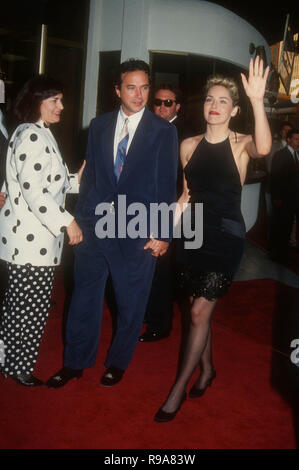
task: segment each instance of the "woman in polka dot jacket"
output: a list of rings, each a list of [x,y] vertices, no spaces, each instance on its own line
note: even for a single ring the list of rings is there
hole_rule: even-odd
[[[10,140],[7,154],[5,187],[1,189],[6,193],[5,203],[0,211],[0,258],[6,262],[8,270],[8,286],[5,293],[2,311],[2,321],[0,327],[0,340],[4,346],[4,363],[0,365],[3,376],[8,375],[22,385],[31,386],[43,385],[41,381],[32,375],[49,309],[53,279],[54,267],[60,263],[64,234],[66,230],[71,246],[82,242],[82,233],[73,216],[64,209],[66,192],[78,192],[84,163],[77,174],[70,175],[60,153],[57,143],[48,126],[60,121],[60,115],[63,108],[62,101],[62,86],[54,80],[43,76],[39,76],[26,83],[16,99],[15,113],[20,123]]]

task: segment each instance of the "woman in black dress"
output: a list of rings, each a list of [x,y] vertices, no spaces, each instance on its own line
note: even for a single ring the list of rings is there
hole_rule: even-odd
[[[188,394],[190,398],[201,397],[216,375],[212,361],[211,318],[218,299],[227,292],[242,257],[245,234],[245,226],[240,209],[241,199],[241,191],[245,178],[249,157],[258,158],[268,154],[271,148],[271,135],[264,107],[264,94],[269,68],[264,71],[263,61],[258,58],[250,61],[248,81],[241,73],[244,89],[252,105],[255,121],[255,137],[229,131],[229,120],[238,113],[238,90],[234,80],[222,77],[213,77],[208,81],[206,89],[207,93],[204,105],[204,116],[207,123],[206,134],[187,139],[181,143],[181,159],[184,170],[184,191],[178,202],[182,213],[184,203],[190,202],[192,209],[196,203],[203,203],[203,243],[200,249],[187,249],[183,247],[184,239],[180,240],[181,248],[178,249],[178,258],[180,283],[189,293],[191,305],[191,320],[190,329],[181,367],[175,382],[171,389],[166,401],[155,415],[155,420],[159,422],[171,421],[186,399],[186,386],[196,367],[200,364],[200,375]]]

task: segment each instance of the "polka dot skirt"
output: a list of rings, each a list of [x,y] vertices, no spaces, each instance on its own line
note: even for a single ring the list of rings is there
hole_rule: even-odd
[[[5,293],[2,312],[2,320],[0,328],[0,340],[2,340],[5,346],[5,360],[2,366],[3,372],[9,375],[18,374],[28,374],[33,372],[37,357],[39,348],[50,306],[51,292],[53,283],[54,267],[39,267],[28,265],[24,266],[7,263],[8,271],[8,286]]]

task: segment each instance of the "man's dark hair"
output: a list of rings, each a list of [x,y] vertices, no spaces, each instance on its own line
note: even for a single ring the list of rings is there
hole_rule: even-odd
[[[291,139],[294,134],[299,134],[299,129],[293,128],[289,130],[287,134],[287,139]]]
[[[293,125],[288,121],[282,121],[279,126],[279,131],[281,131],[284,127],[285,126],[291,126],[289,127],[293,128]]]
[[[141,71],[145,72],[148,76],[150,83],[150,70],[149,66],[145,61],[131,58],[124,62],[120,64],[116,74],[114,84],[119,88],[121,87],[122,79],[124,74],[128,72]]]
[[[158,91],[161,90],[168,90],[174,93],[176,102],[181,104],[182,102],[182,94],[181,90],[176,87],[171,83],[165,83],[167,82],[159,84],[155,89],[155,92],[154,97]]]
[[[40,75],[26,82],[25,84],[17,96],[14,104],[13,113],[18,123],[30,122],[31,123],[36,122],[40,117],[40,106],[42,101],[63,92],[63,85],[56,80],[44,75]]]

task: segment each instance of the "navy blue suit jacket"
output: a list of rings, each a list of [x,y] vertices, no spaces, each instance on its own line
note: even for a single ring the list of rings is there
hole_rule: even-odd
[[[100,203],[113,201],[116,215],[118,209],[117,204],[119,195],[126,195],[127,205],[137,202],[143,203],[149,215],[150,203],[159,203],[164,202],[170,204],[176,201],[176,180],[178,151],[177,134],[175,127],[157,116],[145,108],[144,113],[137,128],[126,157],[122,172],[117,183],[114,174],[114,160],[113,156],[115,127],[117,121],[118,111],[102,115],[92,120],[90,126],[86,159],[86,165],[82,178],[75,216],[81,228],[95,226],[99,216],[95,214],[96,206]],[[167,240],[172,237],[170,232],[170,237],[155,237]],[[148,222],[147,237],[151,234]]]

